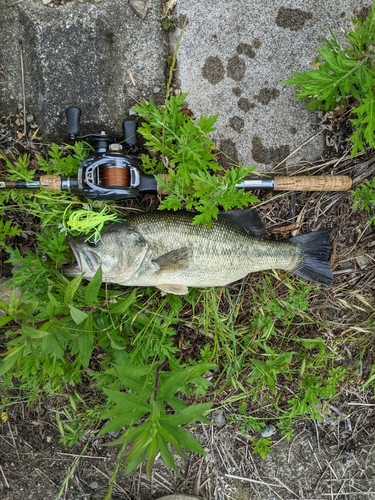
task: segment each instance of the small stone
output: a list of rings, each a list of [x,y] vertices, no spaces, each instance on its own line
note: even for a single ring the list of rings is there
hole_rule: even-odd
[[[276,433],[277,431],[276,427],[271,424],[264,427],[261,432],[261,436],[265,438],[269,437]]]
[[[30,123],[34,120],[34,116],[32,115],[27,115],[26,120],[29,124]]]
[[[112,431],[108,433],[109,435],[115,438],[117,438],[117,437],[120,433],[120,431],[116,430],[118,431]]]
[[[198,497],[194,495],[176,494],[171,494],[173,495],[162,496],[164,497],[159,497],[159,499],[157,500],[202,500],[201,497]]]
[[[43,5],[47,5],[53,1],[51,0],[42,0]]]
[[[155,94],[159,93],[161,89],[158,87],[154,87],[153,91]]]
[[[361,255],[361,256],[356,257],[356,261],[361,270],[364,270],[370,263],[371,262],[369,258],[365,255]]]
[[[147,10],[147,2],[143,0],[129,0],[129,3],[137,15],[142,19],[146,18]]]
[[[211,417],[212,421],[216,426],[221,427],[226,424],[226,419],[223,410],[216,410],[211,413]]]
[[[99,486],[98,482],[94,481],[93,482],[89,484],[89,487],[92,489],[97,489]]]

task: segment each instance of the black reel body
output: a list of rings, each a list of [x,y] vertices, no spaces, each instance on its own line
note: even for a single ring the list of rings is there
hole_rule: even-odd
[[[137,162],[132,158],[121,153],[114,153],[110,151],[106,153],[97,153],[91,156],[84,161],[79,168],[77,180],[78,188],[87,198],[95,200],[114,200],[116,201],[125,199],[136,198],[139,192],[137,188],[140,183],[140,175],[137,166]]]
[[[117,142],[116,138],[109,136],[104,132],[97,134],[78,135],[81,110],[76,107],[69,107],[66,111],[68,133],[71,139],[80,139],[89,142],[95,148],[95,153],[89,156],[79,167],[77,179],[66,179],[61,187],[68,190],[82,192],[87,198],[95,200],[112,200],[116,201],[136,198],[140,192],[156,192],[156,180],[151,176],[140,175],[137,160],[123,153],[123,146]],[[130,152],[136,145],[136,121],[126,120],[123,122],[124,138],[124,144]]]

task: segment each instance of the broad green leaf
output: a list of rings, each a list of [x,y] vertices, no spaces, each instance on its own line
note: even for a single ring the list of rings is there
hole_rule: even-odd
[[[157,454],[159,450],[158,445],[157,434],[156,434],[151,441],[148,446],[147,458],[146,473],[149,476]]]
[[[0,316],[0,327],[1,327],[5,325],[14,319],[13,316]]]
[[[126,475],[130,474],[144,459],[146,457],[147,451],[147,447],[144,447],[140,450],[134,450],[134,452],[130,458],[129,455],[126,461],[125,460],[125,465],[127,465],[125,472]]]
[[[143,366],[127,365],[123,365],[107,370],[106,373],[118,377],[123,385],[132,390],[145,395],[151,395],[154,390],[154,380],[156,367],[159,363],[152,363],[154,364]]]
[[[182,388],[187,382],[216,367],[216,365],[212,364],[200,364],[192,367],[184,368],[178,372],[170,372],[168,380],[160,384],[160,388],[156,398],[158,401],[167,399],[172,396]]]
[[[212,423],[203,416],[209,411],[212,406],[212,403],[200,403],[202,404],[193,405],[188,407],[184,409],[179,413],[174,415],[167,415],[159,420],[171,425],[182,425],[192,423],[198,420],[200,421],[204,421],[204,423]]]
[[[130,411],[131,410],[143,411],[145,413],[150,412],[151,408],[150,404],[146,402],[144,398],[140,397],[139,395],[129,394],[109,389],[104,388],[103,390],[108,397],[110,401],[116,404],[116,408],[118,407],[120,411],[124,411],[127,407]],[[103,414],[103,419],[111,418],[114,409],[112,409]]]
[[[86,306],[92,306],[95,302],[98,296],[99,291],[102,284],[102,270],[101,266],[100,266],[92,279],[88,284],[85,289],[85,293],[84,302]]]
[[[88,315],[88,314],[78,309],[71,305],[68,305],[71,317],[76,324],[77,325],[81,324],[83,321],[87,319]]]
[[[19,309],[17,313],[18,317],[22,319],[29,319],[36,311],[39,305],[39,301],[35,300],[36,301],[29,301],[21,303]]]
[[[168,448],[167,442],[164,437],[160,434],[160,430],[156,436],[157,442],[157,444],[161,454],[161,456],[165,463],[170,466],[170,467],[176,471],[177,469],[174,459],[172,454]]]
[[[12,348],[6,353],[5,358],[1,363],[0,361],[0,376],[4,375],[7,372],[14,366],[14,364],[22,358],[23,352],[24,349],[26,344],[22,344]]]
[[[22,327],[22,332],[28,337],[34,339],[39,339],[51,335],[51,332],[43,329],[38,329],[32,326],[25,324]]]
[[[164,424],[163,426],[162,424],[158,430],[158,432],[162,438],[163,437],[166,443],[170,443],[175,449],[180,456],[184,458],[187,458],[181,447],[178,439],[175,435],[174,430],[178,428],[179,427],[170,427]]]
[[[64,299],[64,303],[67,305],[71,304],[72,301],[74,296],[78,289],[82,281],[82,275],[79,275],[71,281],[69,283],[65,292]]]
[[[103,389],[111,401],[115,403],[115,406],[104,413],[101,417],[103,420],[108,419],[113,419],[100,430],[100,435],[116,430],[118,430],[127,425],[132,425],[139,421],[146,413],[150,413],[151,407],[147,402],[146,404],[145,399],[138,396],[125,394],[120,392],[107,389]]]
[[[358,132],[365,140],[370,147],[375,147],[375,91],[370,90],[363,99],[361,104],[357,107],[353,108],[353,112],[357,115],[358,119],[352,119],[351,121],[357,128],[359,132]],[[350,138],[354,143],[356,137],[354,133]],[[356,149],[359,149],[358,145]]]
[[[146,422],[145,425],[143,423],[143,432],[136,439],[132,440],[128,436],[128,440],[133,442],[125,461],[125,465],[127,465],[126,474],[129,474],[134,468],[138,466],[145,457],[149,446],[155,438],[155,432],[154,425],[150,422]]]
[[[87,321],[85,325],[86,330],[82,331],[78,336],[79,354],[82,366],[87,369],[91,358],[94,338],[93,337],[93,331],[88,329],[90,326],[91,322]]]
[[[121,407],[116,407],[113,412],[109,411],[106,414],[108,417],[113,419],[105,425],[99,432],[99,437],[107,433],[121,430],[124,426],[132,425],[137,422],[145,415],[144,411],[131,410],[131,408]],[[118,416],[115,416],[115,409],[117,413],[122,413]]]
[[[125,314],[136,298],[137,292],[136,290],[133,290],[130,294],[125,297],[123,297],[119,298],[117,302],[109,307],[109,312],[112,314]]]
[[[181,412],[183,410],[188,407],[186,403],[181,399],[177,397],[173,396],[170,397],[165,400],[168,405],[174,410],[177,412]]]
[[[6,313],[8,313],[8,306],[4,301],[0,300],[0,309],[4,311]]]
[[[151,430],[153,425],[151,421],[147,419],[147,421],[141,424],[141,425],[129,427],[125,432],[126,436],[126,441],[129,442],[133,442],[139,438],[140,438],[143,433],[149,434]]]
[[[173,435],[173,441],[170,442],[175,446],[174,442],[178,442],[179,448],[183,447],[186,450],[201,454],[202,456],[206,456],[204,449],[199,443],[189,432],[182,428],[177,426],[173,427],[168,426],[163,423],[162,426],[163,430],[168,431],[169,435]]]
[[[277,356],[277,357],[274,362],[274,365],[278,367],[281,367],[287,364],[289,364],[292,358],[295,353],[293,352],[287,352]]]
[[[168,297],[168,301],[171,308],[176,315],[179,313],[182,307],[182,302],[181,298],[177,295],[169,294]]]

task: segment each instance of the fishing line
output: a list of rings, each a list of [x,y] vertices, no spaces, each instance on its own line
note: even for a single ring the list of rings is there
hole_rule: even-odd
[[[113,187],[130,186],[130,175],[129,168],[121,166],[106,166],[103,170],[103,183],[104,187]]]

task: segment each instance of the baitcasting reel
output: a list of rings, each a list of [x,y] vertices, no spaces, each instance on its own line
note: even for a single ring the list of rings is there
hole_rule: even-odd
[[[99,134],[79,135],[79,122],[82,111],[77,107],[70,107],[66,109],[67,125],[67,131],[71,139],[80,139],[89,142],[96,151],[80,165],[76,179],[69,179],[61,180],[61,189],[81,192],[86,198],[97,200],[122,200],[136,198],[141,190],[146,191],[145,181],[149,180],[151,184],[148,190],[155,191],[156,187],[155,179],[150,176],[140,175],[136,160],[123,152],[123,146],[113,137],[109,136],[103,131]],[[137,122],[130,120],[123,121],[124,145],[131,151],[137,145],[136,134]]]

